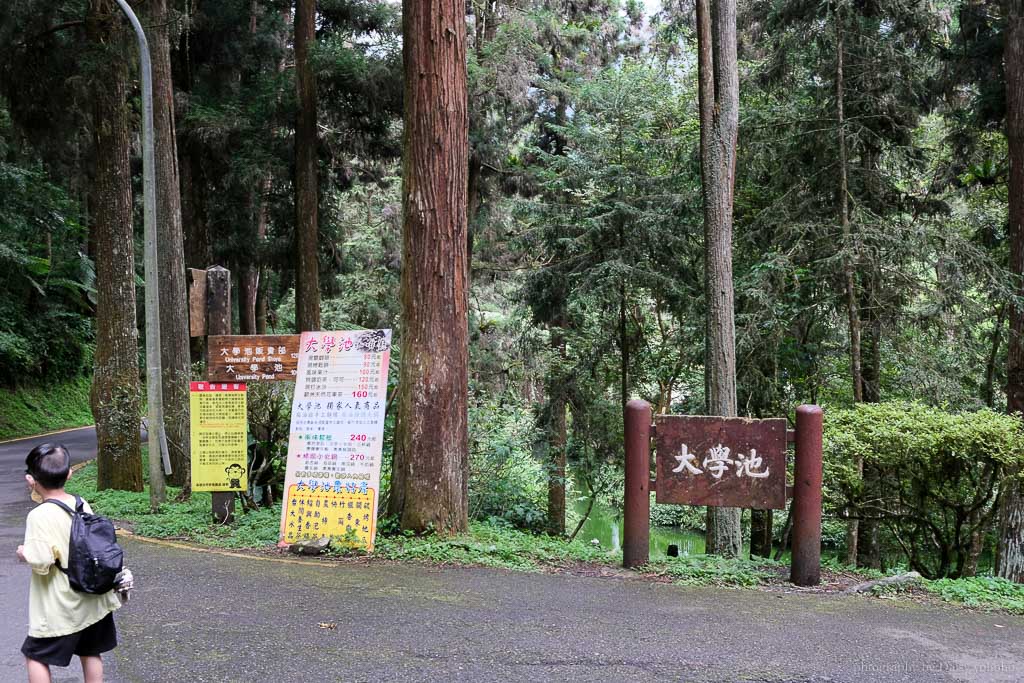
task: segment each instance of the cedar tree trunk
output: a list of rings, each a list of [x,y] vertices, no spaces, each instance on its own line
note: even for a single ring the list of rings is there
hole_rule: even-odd
[[[317,85],[309,53],[316,40],[315,32],[316,0],[297,0],[295,17],[295,62],[298,109],[295,139],[296,167],[295,171],[296,239],[296,326],[298,332],[321,329],[318,250],[318,180]]]
[[[1020,0],[1008,0],[1007,24],[1004,50],[1007,111],[1006,120],[1010,164],[1009,187],[1009,232],[1011,239],[1011,270],[1019,279],[1024,273],[1024,2]],[[1001,499],[998,560],[996,568],[996,575],[1024,584],[1024,485],[1020,468],[1016,468],[1004,479]],[[1011,305],[1007,387],[1008,409],[1011,413],[1024,414],[1024,314],[1019,307]],[[1018,279],[1018,296],[1024,295],[1024,287]]]
[[[705,244],[705,291],[707,304],[705,370],[707,411],[709,415],[736,416],[737,410],[734,299],[732,268],[732,215],[738,127],[738,71],[736,53],[736,0],[697,0],[697,16],[701,165]],[[709,555],[738,556],[741,550],[740,508],[707,508],[706,548]]]
[[[550,327],[551,345],[560,360],[559,371],[550,374],[550,384],[547,389],[549,408],[548,422],[550,459],[548,481],[547,532],[553,535],[564,536],[566,531],[567,422],[566,417],[567,404],[564,387],[565,379],[562,375],[561,367],[565,360],[566,348],[564,329],[564,319],[560,316]]]
[[[857,299],[852,252],[853,248],[849,209],[848,166],[844,106],[844,32],[841,18],[837,13],[834,17],[837,33],[836,100],[839,158],[839,187],[838,194],[841,229],[845,254],[843,261],[844,293],[850,343],[849,348],[854,403],[863,402],[863,382],[861,370],[860,333],[860,317]],[[859,521],[856,510],[852,510],[846,529],[846,564],[857,565],[857,542],[859,531]],[[854,464],[859,476],[863,474],[863,458],[857,457]]]
[[[92,116],[95,172],[92,193],[92,230],[95,237],[96,288],[97,292],[96,345],[91,401],[98,442],[97,488],[143,491],[140,443],[140,400],[138,332],[136,324],[135,274],[127,104],[127,70],[124,47],[126,37],[120,11],[111,0],[90,0],[87,15],[87,35],[95,56]]]
[[[152,0],[149,9],[149,38],[151,49],[153,84],[157,215],[158,219],[157,234],[160,280],[159,290],[163,400],[168,451],[172,469],[168,482],[175,486],[184,487],[186,497],[190,491],[190,443],[189,408],[190,352],[184,247],[178,167],[170,47],[170,32],[167,0]]]
[[[468,528],[468,434],[467,429],[468,351],[467,193],[468,177],[468,115],[467,111],[465,3],[458,0],[403,1],[404,102],[405,110],[403,145],[403,252],[401,281],[402,325],[397,434],[389,514],[398,515],[403,530],[457,532]]]

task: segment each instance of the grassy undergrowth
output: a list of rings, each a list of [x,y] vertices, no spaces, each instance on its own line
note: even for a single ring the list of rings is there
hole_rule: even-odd
[[[924,582],[925,589],[940,596],[943,600],[972,607],[1003,610],[1011,613],[1024,615],[1024,584],[1018,584],[1002,578],[987,576],[957,579],[942,579]]]
[[[89,401],[91,378],[81,377],[67,382],[35,387],[23,387],[12,390],[0,388],[0,440],[7,440],[62,429],[93,424]]]
[[[682,585],[710,585],[724,587],[751,587],[767,583],[778,575],[774,568],[784,566],[780,563],[764,558],[754,560],[742,558],[726,558],[709,555],[692,555],[668,559],[647,565],[645,570],[656,575],[668,577]]]
[[[573,541],[530,534],[510,528],[482,523],[471,523],[469,533],[448,537],[431,535],[423,536],[378,536],[375,555],[387,559],[425,561],[434,563],[474,565],[528,571],[586,563],[598,565],[621,564],[621,552],[616,552],[578,540]]]

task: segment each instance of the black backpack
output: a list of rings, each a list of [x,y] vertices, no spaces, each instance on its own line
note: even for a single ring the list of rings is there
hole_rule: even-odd
[[[103,594],[113,589],[123,566],[123,551],[116,541],[115,529],[110,520],[102,516],[85,512],[83,500],[75,495],[76,505],[75,511],[59,500],[49,499],[45,501],[59,506],[71,515],[72,521],[69,546],[69,557],[65,558],[66,567],[56,566],[68,576],[71,589],[80,592],[94,594]]]

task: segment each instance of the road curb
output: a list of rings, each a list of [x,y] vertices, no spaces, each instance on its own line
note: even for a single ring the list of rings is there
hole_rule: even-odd
[[[0,440],[0,445],[10,444],[39,438],[54,435],[95,427],[95,425],[91,424],[77,427],[73,427],[27,436],[4,440]]]
[[[180,542],[143,536],[124,529],[118,528],[118,534],[131,539],[154,545],[202,553],[213,554],[243,559],[290,564],[295,564],[328,568],[342,563],[326,563],[321,561],[290,558],[267,557],[223,549],[196,545]]]

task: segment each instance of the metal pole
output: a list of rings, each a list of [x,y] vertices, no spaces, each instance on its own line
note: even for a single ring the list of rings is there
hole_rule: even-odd
[[[155,505],[164,500],[163,470],[170,474],[171,470],[164,426],[164,414],[162,400],[162,367],[160,351],[160,331],[156,227],[157,215],[155,189],[155,170],[152,72],[148,42],[138,18],[125,0],[115,0],[134,29],[139,44],[142,94],[143,126],[144,252],[145,303],[149,465],[151,503]],[[157,454],[164,461],[162,472]]]
[[[796,429],[792,539],[791,582],[802,587],[820,584],[821,517],[822,513],[822,437],[823,415],[822,409],[815,405],[801,405],[796,410]]]
[[[625,440],[625,477],[623,551],[623,566],[627,568],[641,566],[649,562],[650,508],[650,431],[652,419],[652,410],[650,404],[642,400],[632,400],[627,403],[625,410],[624,436]]]

